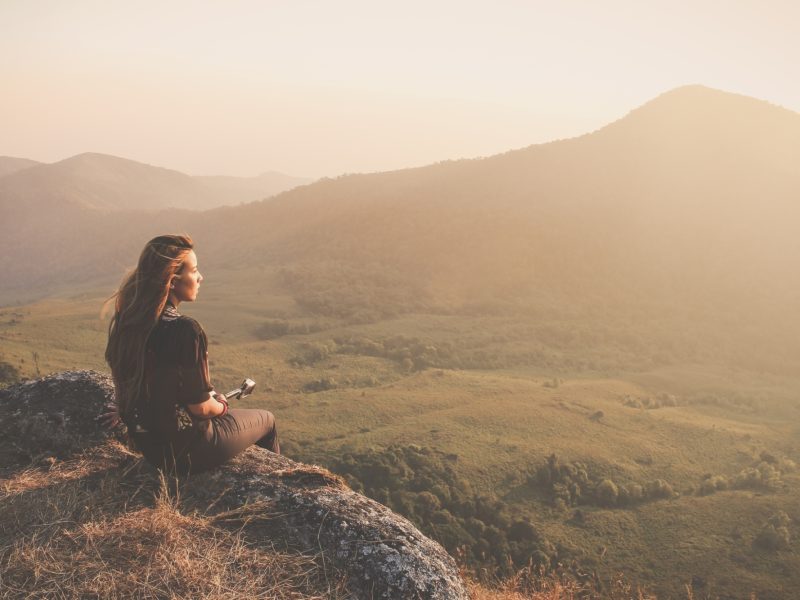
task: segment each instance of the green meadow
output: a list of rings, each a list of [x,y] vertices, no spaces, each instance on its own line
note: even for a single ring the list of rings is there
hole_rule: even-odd
[[[665,598],[682,596],[688,583],[697,597],[764,598],[785,597],[800,586],[797,521],[800,516],[800,471],[796,471],[800,381],[776,358],[777,368],[745,368],[749,355],[736,345],[717,346],[720,336],[665,321],[612,327],[613,315],[604,321],[549,312],[535,315],[448,312],[409,314],[362,322],[304,313],[268,272],[222,272],[202,287],[200,301],[180,310],[200,320],[209,335],[211,376],[219,390],[233,389],[245,375],[258,381],[256,392],[241,405],[265,407],[277,413],[284,451],[293,458],[322,464],[344,475],[351,484],[408,516],[478,573],[507,574],[531,561],[603,582],[618,573]],[[107,369],[103,360],[107,323],[100,306],[113,288],[97,287],[32,303],[0,307],[0,336],[5,374],[28,378],[68,369]]]

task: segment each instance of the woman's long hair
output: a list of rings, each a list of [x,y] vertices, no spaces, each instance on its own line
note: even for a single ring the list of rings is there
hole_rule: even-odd
[[[117,292],[107,302],[114,302],[114,314],[109,325],[109,332],[105,358],[111,369],[115,387],[116,402],[120,416],[129,424],[136,399],[145,393],[145,376],[146,344],[151,333],[157,324],[167,302],[172,278],[180,273],[186,256],[193,248],[193,240],[187,235],[162,235],[150,240],[143,249],[136,268],[126,276]]]

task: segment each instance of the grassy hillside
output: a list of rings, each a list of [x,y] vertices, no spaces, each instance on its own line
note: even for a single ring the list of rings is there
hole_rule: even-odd
[[[719,360],[700,346],[695,362],[660,361],[652,354],[624,350],[625,340],[614,340],[618,352],[598,369],[590,367],[608,350],[564,343],[555,326],[517,320],[508,317],[418,314],[360,325],[318,316],[300,316],[297,305],[284,293],[267,294],[270,279],[254,280],[251,296],[209,281],[202,301],[181,308],[203,322],[210,336],[212,375],[219,389],[234,388],[245,374],[259,381],[258,393],[244,405],[268,407],[278,415],[285,452],[298,459],[321,463],[346,475],[352,484],[411,517],[471,567],[507,575],[523,565],[524,553],[551,566],[560,561],[576,577],[594,572],[605,582],[617,571],[666,597],[676,597],[693,580],[695,592],[736,595],[746,588],[765,598],[783,596],[797,585],[796,519],[800,518],[797,431],[800,379]],[[103,369],[105,322],[98,317],[101,298],[97,293],[1,309],[2,359],[27,376],[78,366]],[[506,551],[516,562],[505,566],[497,559]],[[653,486],[660,480],[669,486],[668,492]],[[781,511],[789,517],[788,525],[780,525]],[[462,366],[435,363],[449,360]]]
[[[109,598],[155,597],[307,599],[348,599],[347,577],[333,569],[323,553],[301,555],[289,548],[277,549],[263,534],[264,506],[259,503],[209,515],[207,503],[186,499],[184,485],[156,475],[114,440],[69,460],[59,461],[52,456],[20,470],[6,467],[0,493],[0,586],[4,598],[98,597]],[[610,587],[611,596],[594,593],[594,583],[581,584],[523,569],[515,577],[488,587],[468,578],[469,595],[476,600],[567,600],[571,598],[630,598],[630,583],[616,579]]]

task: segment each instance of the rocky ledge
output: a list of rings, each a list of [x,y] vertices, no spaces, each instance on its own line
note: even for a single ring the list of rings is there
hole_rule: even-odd
[[[439,544],[422,535],[409,521],[380,504],[348,488],[341,479],[322,468],[301,464],[257,447],[252,448],[217,470],[187,478],[181,482],[182,499],[204,508],[210,514],[224,515],[247,511],[252,517],[262,513],[263,519],[253,519],[266,547],[277,545],[319,555],[346,578],[348,591],[355,598],[417,599],[460,599],[468,597],[454,561]],[[112,435],[96,424],[95,419],[104,404],[113,399],[113,384],[107,375],[91,371],[73,371],[25,382],[0,390],[0,420],[5,426],[0,445],[0,475],[5,476],[43,461],[69,460],[86,455],[88,451],[111,442]]]

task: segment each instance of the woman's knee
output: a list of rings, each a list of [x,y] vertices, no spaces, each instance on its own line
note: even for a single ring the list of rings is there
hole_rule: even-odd
[[[274,415],[270,411],[265,411],[265,424],[264,435],[255,443],[259,446],[278,454],[280,454],[280,447],[278,441],[276,422]]]
[[[264,418],[268,427],[273,428],[276,426],[276,419],[274,415],[269,411],[265,410],[262,412],[266,414],[264,414]]]
[[[275,416],[269,411],[261,409],[230,409],[226,415],[218,419],[212,444],[220,455],[231,457],[244,450],[248,445],[256,444],[279,454]]]
[[[262,409],[231,409],[228,414],[237,424],[240,429],[248,429],[253,428],[270,429],[275,427],[275,417],[270,411]]]

